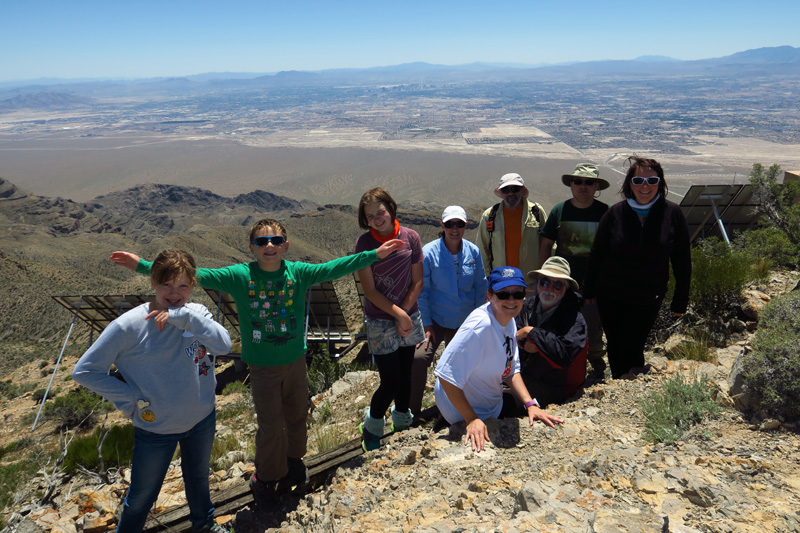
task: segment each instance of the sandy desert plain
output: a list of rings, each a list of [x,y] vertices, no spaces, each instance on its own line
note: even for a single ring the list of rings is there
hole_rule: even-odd
[[[482,129],[479,136],[523,136],[541,138],[542,143],[508,144],[467,144],[463,138],[420,138],[413,140],[379,140],[382,132],[357,129],[283,131],[269,135],[165,134],[156,132],[126,131],[124,127],[95,136],[77,115],[74,126],[57,131],[11,131],[10,124],[18,124],[23,117],[16,113],[0,115],[0,176],[38,195],[62,197],[82,201],[144,183],[160,183],[202,187],[226,197],[259,189],[296,199],[307,199],[320,203],[355,204],[364,190],[378,185],[387,188],[399,202],[410,201],[439,204],[488,205],[495,201],[492,191],[502,173],[519,172],[525,179],[533,197],[548,209],[567,195],[559,176],[572,171],[577,162],[591,161],[601,165],[601,175],[613,184],[600,198],[609,203],[618,200],[617,191],[623,175],[623,162],[632,152],[623,146],[614,149],[579,150],[553,139],[535,128],[504,124]],[[800,170],[800,145],[782,145],[752,138],[692,137],[692,144],[685,148],[694,154],[642,153],[663,163],[671,191],[670,199],[677,202],[691,184],[744,183],[753,163],[780,164],[784,170]],[[25,121],[54,119],[51,113],[24,114]]]

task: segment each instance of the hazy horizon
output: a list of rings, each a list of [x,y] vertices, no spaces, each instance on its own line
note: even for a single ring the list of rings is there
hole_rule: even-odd
[[[419,62],[446,65],[481,63],[551,64],[586,61],[635,59],[641,56],[662,56],[685,60],[721,57],[744,50],[783,45],[800,46],[795,24],[800,15],[800,3],[781,0],[754,4],[739,0],[713,5],[682,1],[651,5],[626,1],[598,3],[584,0],[561,4],[518,1],[490,4],[483,2],[406,2],[401,6],[369,2],[280,4],[250,0],[224,5],[209,1],[139,2],[135,10],[126,4],[89,0],[75,4],[46,0],[34,0],[4,5],[4,27],[0,35],[0,48],[15,51],[0,56],[0,82],[58,78],[66,79],[179,77],[212,72],[271,73],[290,70],[313,71],[344,68],[365,68]]]

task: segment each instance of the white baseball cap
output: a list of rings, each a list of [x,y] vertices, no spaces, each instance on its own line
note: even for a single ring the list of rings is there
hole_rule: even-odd
[[[452,219],[458,219],[466,222],[468,221],[466,212],[462,207],[458,206],[449,206],[445,208],[442,217],[442,223],[446,222]]]

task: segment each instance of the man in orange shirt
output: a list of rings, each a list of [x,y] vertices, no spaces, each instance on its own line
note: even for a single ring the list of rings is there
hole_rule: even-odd
[[[525,273],[539,268],[539,228],[546,223],[546,213],[540,204],[528,200],[529,192],[522,177],[517,173],[509,173],[502,176],[494,194],[503,200],[483,212],[479,225],[476,243],[480,249],[487,277],[495,267],[505,265],[517,267]]]

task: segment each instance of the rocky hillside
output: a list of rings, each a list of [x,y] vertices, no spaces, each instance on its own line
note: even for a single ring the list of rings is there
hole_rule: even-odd
[[[521,420],[488,421],[491,443],[479,454],[463,445],[464,423],[434,433],[429,426],[414,428],[388,438],[382,449],[359,456],[340,467],[330,482],[303,496],[284,495],[266,509],[251,505],[217,519],[228,529],[240,533],[271,531],[315,532],[346,531],[454,531],[667,532],[791,532],[800,530],[800,441],[796,425],[750,419],[734,409],[729,393],[729,376],[736,357],[748,348],[747,335],[740,342],[716,352],[717,364],[683,361],[673,362],[651,352],[652,373],[631,381],[621,380],[591,386],[575,401],[548,410],[564,418],[566,422],[555,429]],[[60,480],[52,507],[23,499],[9,518],[10,531],[103,531],[111,527],[130,472],[126,468],[106,484],[86,474]],[[643,438],[644,420],[638,399],[660,388],[662,380],[680,373],[688,377],[706,374],[722,411],[719,416],[693,427],[675,444],[650,444]],[[356,424],[379,380],[373,371],[350,373],[314,402],[332,406],[328,427],[338,427],[356,437]],[[239,420],[218,422],[218,437],[233,434],[242,444],[241,452],[232,452],[230,466],[216,471],[211,478],[214,491],[245,484],[254,469],[244,450],[254,437],[255,424]],[[174,462],[156,506],[160,512],[184,503],[178,461]],[[47,486],[42,477],[27,485],[27,494],[42,493]],[[241,399],[223,395],[217,410],[221,412]],[[12,421],[7,408],[3,411],[7,421]]]
[[[44,356],[58,350],[72,318],[69,312],[53,301],[55,295],[150,293],[149,285],[145,279],[110,264],[108,257],[113,250],[129,250],[151,259],[163,248],[182,248],[192,252],[200,265],[215,267],[250,260],[246,234],[253,222],[264,217],[277,218],[288,227],[290,246],[287,259],[313,262],[327,260],[351,253],[356,239],[363,232],[358,227],[355,207],[331,204],[325,206],[257,191],[232,197],[224,197],[199,188],[152,184],[98,197],[89,202],[79,203],[68,199],[37,196],[0,178],[0,276],[6,281],[5,294],[0,301],[0,346],[8,355],[0,359],[0,370],[16,367],[16,357],[28,358],[31,350]],[[441,207],[421,206],[400,206],[403,223],[417,230],[425,243],[436,236]],[[88,329],[78,323],[74,333],[75,340],[83,342],[88,338]]]
[[[748,349],[753,321],[729,338],[729,346],[716,350],[714,364],[665,360],[661,344],[646,356],[653,366],[651,375],[593,385],[571,403],[548,409],[566,420],[556,430],[518,420],[489,422],[492,442],[484,452],[474,453],[462,445],[463,425],[433,433],[430,426],[414,428],[390,437],[382,449],[357,457],[341,467],[330,482],[303,496],[284,495],[267,509],[250,506],[218,519],[228,528],[239,533],[267,531],[555,531],[800,532],[800,441],[797,422],[751,418],[735,409],[737,399],[730,375],[738,357]],[[0,404],[0,457],[5,465],[33,453],[42,458],[62,445],[54,421],[46,421],[32,434],[29,426],[38,407],[34,391],[46,385],[71,316],[51,300],[53,294],[102,294],[147,292],[147,281],[107,262],[109,252],[127,248],[149,258],[165,247],[182,247],[194,252],[201,264],[215,266],[248,259],[245,243],[250,217],[275,216],[286,223],[290,237],[290,259],[321,260],[349,252],[359,231],[353,206],[318,206],[257,192],[248,200],[235,201],[200,190],[159,186],[141,187],[84,204],[34,196],[5,182],[0,182],[0,273],[8,286],[0,307],[3,384],[29,391],[6,397]],[[53,475],[53,465],[42,460],[40,471],[16,478],[17,492],[2,513],[11,531],[99,532],[112,528],[130,471],[112,472],[107,481],[85,472],[73,476]],[[662,378],[706,375],[722,414],[691,428],[675,444],[649,444],[643,436],[644,418],[639,400],[662,386]],[[356,426],[377,384],[377,373],[364,371],[350,374],[314,401],[310,447],[316,450],[319,427],[356,437]],[[231,435],[239,445],[218,465],[212,479],[214,490],[246,483],[252,472],[251,446],[255,432],[252,414],[219,419],[218,436]],[[419,205],[402,207],[401,220],[420,231],[424,242],[434,237],[440,207]],[[76,386],[68,377],[85,342],[78,333],[54,379],[60,395]],[[182,485],[176,460],[157,504],[160,511],[183,504]],[[773,295],[789,290],[797,283],[798,273],[774,276],[769,285],[757,288]],[[234,411],[247,396],[219,396],[218,413]],[[52,503],[41,505],[41,495],[52,488]],[[58,230],[66,219],[78,220],[67,232]],[[273,212],[263,209],[271,204],[281,208]],[[116,412],[110,421],[122,421]]]

